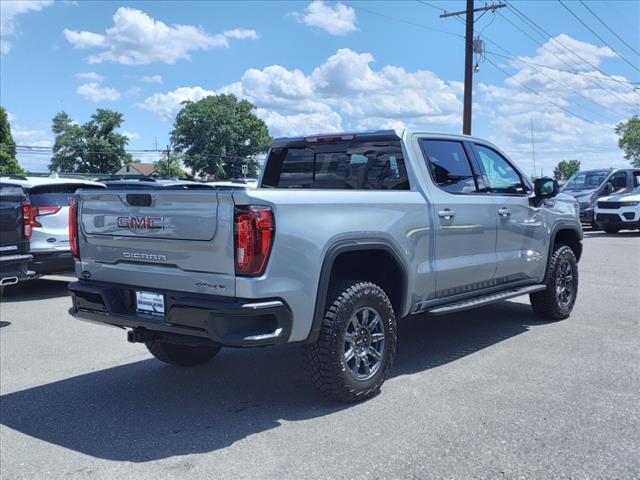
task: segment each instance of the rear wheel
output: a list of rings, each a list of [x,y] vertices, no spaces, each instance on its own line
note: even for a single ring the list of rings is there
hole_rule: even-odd
[[[324,317],[317,342],[305,349],[308,370],[313,382],[318,389],[329,396],[344,402],[355,402],[367,399],[378,393],[394,361],[396,345],[396,321],[392,306],[385,292],[377,285],[367,282],[349,282],[340,286]]]
[[[556,244],[548,266],[547,289],[531,294],[530,299],[532,307],[538,317],[549,320],[562,320],[569,316],[575,303],[578,291],[578,271],[577,260],[570,247],[560,244]]]
[[[154,357],[168,364],[179,366],[193,366],[205,363],[209,361],[220,351],[221,347],[209,346],[193,346],[168,343],[155,340],[152,340],[145,343],[146,347]]]
[[[607,233],[614,234],[619,232],[620,228],[614,227],[604,227],[603,230]]]

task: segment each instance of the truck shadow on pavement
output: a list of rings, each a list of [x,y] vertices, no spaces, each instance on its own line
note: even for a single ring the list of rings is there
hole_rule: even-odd
[[[210,364],[189,369],[165,366],[153,358],[86,374],[0,396],[0,422],[11,429],[53,444],[99,458],[119,461],[144,462],[180,455],[209,452],[224,448],[248,436],[279,427],[281,420],[297,421],[321,417],[356,406],[340,404],[324,398],[311,387],[305,375],[299,346],[291,345],[271,349],[225,350]],[[393,377],[424,371],[443,365],[525,332],[537,321],[528,305],[505,302],[473,311],[433,318],[407,318],[400,323],[398,349]],[[387,383],[387,388],[393,388],[393,383]]]
[[[68,296],[69,294],[67,286],[69,282],[73,280],[71,277],[68,281],[39,278],[40,279],[24,281],[9,287],[5,287],[4,293],[2,299],[2,303],[11,303],[36,300],[43,300]]]

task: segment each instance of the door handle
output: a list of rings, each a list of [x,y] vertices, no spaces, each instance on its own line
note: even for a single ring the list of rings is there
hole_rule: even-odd
[[[510,209],[503,207],[504,208],[499,208],[497,212],[498,212],[498,215],[505,217],[510,215]]]
[[[452,219],[455,215],[455,211],[447,208],[443,209],[445,210],[440,210],[438,213],[439,217],[443,218],[447,220]]]

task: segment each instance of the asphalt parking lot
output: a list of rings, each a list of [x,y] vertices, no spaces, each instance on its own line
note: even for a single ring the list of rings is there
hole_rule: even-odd
[[[481,478],[640,478],[640,233],[607,234],[586,231],[578,301],[572,316],[561,323],[538,322],[524,298],[445,317],[404,319],[401,323],[396,366],[380,395],[365,403],[345,406],[320,397],[307,381],[298,347],[223,351],[210,365],[189,369],[169,367],[152,358],[143,346],[126,344],[124,331],[77,321],[66,314],[70,303],[63,280],[37,280],[7,290],[0,311],[0,475],[3,479],[74,478]]]

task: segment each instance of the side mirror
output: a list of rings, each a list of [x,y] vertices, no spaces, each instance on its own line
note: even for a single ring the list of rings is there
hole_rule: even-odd
[[[614,192],[614,188],[612,183],[611,182],[607,182],[602,193],[602,195],[609,195],[613,193]]]
[[[534,192],[536,197],[541,198],[551,198],[555,196],[559,193],[559,186],[556,180],[549,178],[539,178],[534,181]]]

